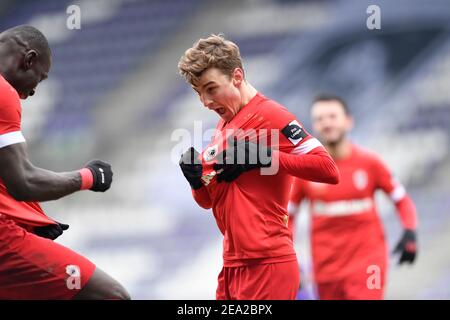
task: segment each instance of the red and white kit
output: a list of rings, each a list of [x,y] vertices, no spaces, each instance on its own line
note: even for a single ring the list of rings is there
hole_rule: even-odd
[[[224,236],[223,245],[224,268],[219,276],[219,285],[217,291],[217,299],[294,299],[299,287],[299,275],[297,261],[290,232],[287,225],[288,221],[287,208],[290,190],[294,175],[307,179],[326,182],[327,179],[338,179],[338,173],[334,163],[320,142],[306,132],[299,121],[284,107],[258,93],[229,123],[219,120],[215,137],[205,150],[201,153],[203,168],[203,187],[192,191],[195,200],[202,207],[207,209],[212,208],[218,227]],[[272,163],[279,162],[279,169],[276,174],[264,175],[260,169],[249,170],[230,183],[223,182],[219,183],[212,165],[217,162],[216,156],[226,147],[229,135],[241,131],[245,133],[254,130],[259,139],[264,135],[268,144],[274,147]],[[277,140],[273,134],[272,128],[279,135]]]
[[[330,185],[305,181],[297,178],[293,186],[289,208],[291,221],[290,226],[294,225],[294,217],[302,200],[309,200],[312,217],[311,228],[311,245],[314,275],[318,290],[321,299],[383,299],[383,293],[388,261],[388,253],[381,221],[377,211],[374,195],[378,189],[383,190],[394,202],[404,228],[409,229],[415,229],[417,222],[415,207],[404,188],[391,174],[388,168],[378,156],[355,145],[351,145],[351,155],[344,159],[335,160],[340,172],[341,178],[338,185]],[[368,277],[374,273],[376,269],[380,271],[380,288],[375,288],[367,284]]]
[[[68,299],[73,297],[87,282],[95,270],[95,265],[88,260],[69,249],[50,240],[36,236],[31,232],[34,227],[55,224],[54,220],[46,216],[39,203],[18,201],[9,194],[4,184],[0,178],[0,299]],[[26,143],[21,130],[21,109],[20,100],[17,91],[0,75],[0,148],[4,148],[17,143]]]

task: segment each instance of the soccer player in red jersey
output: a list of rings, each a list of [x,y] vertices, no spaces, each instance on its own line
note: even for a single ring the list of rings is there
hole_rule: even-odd
[[[54,200],[78,191],[86,189],[103,192],[110,188],[112,181],[111,165],[99,160],[90,161],[82,170],[70,172],[57,173],[39,168],[33,165],[28,158],[25,139],[21,131],[21,109],[20,100],[33,95],[38,84],[47,77],[51,64],[51,52],[45,36],[38,30],[30,26],[18,26],[0,33],[0,218],[0,299],[129,299],[128,293],[118,282],[102,271],[86,258],[53,241],[67,229],[68,225],[56,222],[45,214],[37,201]]]
[[[194,199],[204,209],[212,208],[216,222],[223,236],[223,268],[218,278],[216,299],[295,299],[300,281],[296,255],[288,225],[287,209],[289,193],[294,176],[308,180],[336,184],[340,178],[335,163],[318,140],[306,132],[299,121],[286,108],[264,96],[246,81],[239,49],[234,43],[216,34],[204,39],[200,39],[182,56],[178,65],[181,73],[197,93],[203,105],[220,116],[215,135],[206,149],[200,154],[192,147],[183,154],[180,160],[180,166],[191,187]]]
[[[346,103],[337,96],[325,95],[316,98],[311,111],[313,128],[338,166],[341,176],[339,184],[329,185],[297,179],[293,186],[289,205],[290,229],[294,230],[294,219],[301,201],[309,200],[312,217],[311,228],[311,247],[314,275],[320,299],[383,299],[388,263],[388,253],[383,230],[374,199],[374,193],[379,189],[383,190],[394,202],[404,230],[403,236],[395,249],[400,255],[399,263],[413,263],[416,256],[416,236],[417,220],[415,206],[400,182],[395,179],[388,168],[377,155],[352,143],[347,136],[353,125]]]

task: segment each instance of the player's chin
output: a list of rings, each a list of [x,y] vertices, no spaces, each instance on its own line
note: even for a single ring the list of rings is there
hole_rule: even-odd
[[[28,90],[24,90],[19,92],[19,97],[24,100],[31,96],[33,96],[35,92],[35,89],[30,89]]]
[[[225,113],[226,114],[219,114],[222,119],[227,122],[231,121],[233,118],[233,116]]]
[[[229,121],[229,116],[230,118],[229,112],[228,112],[223,108],[219,108],[214,110],[216,113],[218,115],[223,119],[226,121]]]

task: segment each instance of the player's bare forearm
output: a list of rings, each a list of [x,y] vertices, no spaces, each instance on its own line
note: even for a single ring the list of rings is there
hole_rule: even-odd
[[[58,199],[65,196],[80,190],[81,186],[81,174],[77,171],[71,172],[57,173],[39,168],[35,167],[29,170],[25,177],[26,185],[20,197],[22,201],[48,201]]]
[[[290,154],[279,152],[279,163],[281,168],[285,170],[290,174],[296,177],[306,180],[323,183],[336,184],[339,182],[339,171],[334,161],[325,150],[321,150],[321,148],[316,148],[318,149],[306,154],[299,155],[295,154]]]
[[[26,150],[26,144],[19,143],[0,149],[0,177],[3,181],[8,191],[16,200],[23,201],[46,201],[58,199],[62,197],[77,191],[81,189],[81,177],[80,173],[76,171],[72,172],[57,173],[39,168],[32,165],[28,158]]]

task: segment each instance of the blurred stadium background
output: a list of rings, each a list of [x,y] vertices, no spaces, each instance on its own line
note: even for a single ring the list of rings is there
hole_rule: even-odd
[[[217,276],[221,267],[221,237],[211,213],[196,206],[177,163],[181,150],[190,145],[176,140],[175,130],[184,129],[194,133],[194,122],[204,130],[213,128],[217,120],[216,115],[206,110],[178,74],[177,63],[180,56],[199,37],[221,32],[240,46],[248,79],[264,94],[285,104],[310,130],[309,105],[314,95],[325,91],[339,94],[348,100],[357,123],[351,137],[354,141],[380,153],[409,191],[418,207],[420,243],[418,261],[412,266],[397,267],[396,260],[391,260],[386,299],[450,299],[450,153],[450,6],[447,0],[419,1],[299,1],[277,0],[217,1],[195,0],[86,0],[82,1],[50,0],[4,1],[0,2],[0,30],[21,24],[30,24],[40,29],[48,36],[53,52],[53,64],[49,79],[41,84],[33,98],[23,103],[24,130],[33,162],[42,167],[59,171],[79,169],[89,159],[100,158],[111,162],[115,171],[113,188],[104,195],[84,192],[43,205],[49,215],[72,226],[58,241],[85,255],[125,285],[134,299],[214,299]],[[304,272],[304,289],[301,296],[307,299],[315,298],[309,272],[308,215],[303,207],[296,246]],[[401,236],[401,227],[392,204],[380,193],[380,209],[390,247]],[[381,30],[367,30],[367,8],[371,3],[381,7]],[[66,8],[73,4],[79,5],[81,12],[81,30],[68,30]],[[209,136],[191,142],[199,149],[207,143]]]

